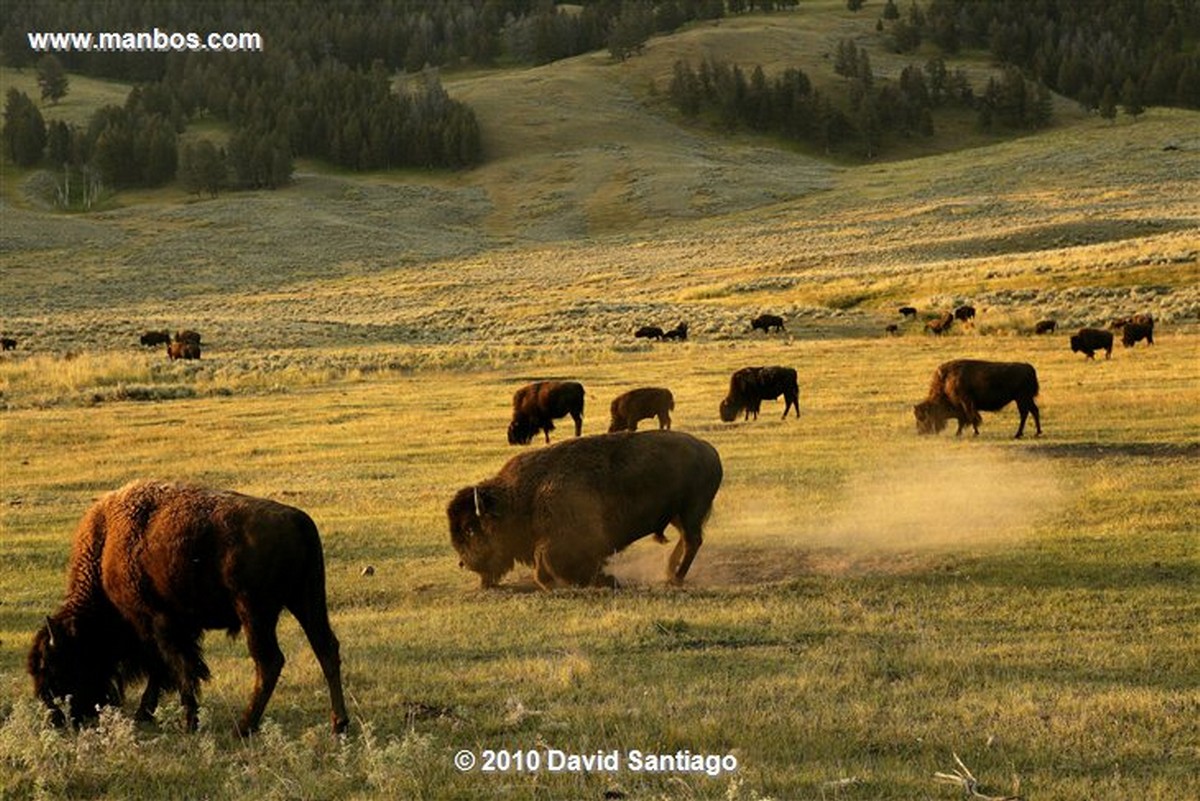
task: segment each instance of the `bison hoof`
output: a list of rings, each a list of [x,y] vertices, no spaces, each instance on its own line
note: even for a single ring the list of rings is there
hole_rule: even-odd
[[[349,720],[347,719],[334,717],[332,721],[332,729],[334,734],[344,734],[348,729]]]

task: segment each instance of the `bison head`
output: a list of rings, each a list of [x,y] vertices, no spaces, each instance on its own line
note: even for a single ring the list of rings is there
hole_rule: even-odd
[[[743,410],[743,405],[730,396],[721,401],[719,409],[720,419],[724,422],[733,422]]]
[[[116,667],[103,658],[97,659],[97,652],[103,653],[106,649],[88,641],[77,632],[78,619],[72,618],[48,618],[36,634],[27,662],[28,671],[33,679],[35,695],[49,708],[51,723],[58,727],[65,725],[66,719],[56,699],[67,698],[71,722],[77,726],[85,719],[96,716],[99,706],[121,703],[122,687]]]
[[[537,432],[537,426],[525,418],[521,417],[515,417],[510,423],[507,434],[509,445],[526,445],[530,443]]]
[[[447,509],[452,544],[460,557],[460,566],[480,574],[481,586],[485,588],[493,587],[514,566],[514,557],[497,535],[498,515],[502,502],[498,492],[494,488],[483,486],[462,488],[450,502]]]
[[[945,428],[950,415],[944,405],[935,401],[927,400],[913,407],[914,414],[918,433],[923,435],[940,433]]]

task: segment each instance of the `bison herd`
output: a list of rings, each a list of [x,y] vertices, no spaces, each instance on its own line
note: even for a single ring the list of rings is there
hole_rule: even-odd
[[[210,677],[200,643],[206,630],[244,631],[255,670],[254,688],[236,727],[242,736],[257,729],[285,662],[276,635],[277,620],[285,608],[298,620],[316,656],[328,687],[333,731],[345,731],[349,720],[342,688],[339,646],[328,619],[322,546],[316,526],[304,511],[270,500],[183,484],[138,480],[101,497],[87,510],[75,533],[65,601],[36,632],[27,665],[37,695],[54,725],[79,724],[105,705],[119,705],[128,682],[146,680],[136,717],[151,722],[163,691],[178,692],[187,730],[198,728],[198,686]],[[540,432],[547,445],[509,458],[496,475],[458,489],[446,507],[450,539],[461,566],[477,574],[483,587],[494,587],[518,563],[531,567],[539,588],[615,586],[605,567],[609,558],[644,537],[665,543],[668,526],[681,534],[666,562],[668,582],[683,583],[703,542],[703,529],[724,476],[720,455],[709,442],[671,429],[675,398],[670,389],[656,386],[635,388],[612,398],[608,433],[582,436],[586,391],[578,381],[544,380],[522,386],[514,392],[507,438],[511,445],[529,445]],[[1038,373],[1029,363],[956,359],[935,369],[926,399],[912,407],[918,434],[937,434],[955,419],[959,436],[968,424],[978,436],[982,415],[1015,403],[1020,417],[1015,437],[1022,438],[1029,416],[1041,435]],[[783,420],[792,409],[799,418],[797,370],[780,366],[750,366],[735,370],[717,410],[722,422],[757,419],[762,401],[784,399]],[[200,335],[193,331],[146,331],[140,338],[145,347],[167,346],[169,358],[199,359]],[[1072,352],[1112,354],[1113,331],[1085,327],[1069,338]],[[1144,339],[1153,345],[1153,318],[1144,314],[1112,322],[1127,348]],[[966,305],[926,323],[935,334],[974,319],[976,309]],[[643,327],[634,336],[686,340],[686,322],[671,330]],[[751,330],[784,332],[783,318],[765,313],[751,320]],[[554,421],[570,417],[576,437],[550,446]],[[656,418],[659,430],[637,433],[639,422]],[[1055,320],[1038,322],[1037,333],[1053,333]],[[915,307],[901,307],[903,317],[916,319]]]

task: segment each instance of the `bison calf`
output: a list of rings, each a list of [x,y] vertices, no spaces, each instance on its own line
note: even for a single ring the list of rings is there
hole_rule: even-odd
[[[1034,400],[1040,390],[1035,369],[1028,363],[1011,363],[970,360],[955,360],[941,365],[935,370],[927,399],[913,407],[918,433],[923,434],[940,433],[952,417],[958,421],[957,435],[961,435],[964,424],[970,423],[976,436],[982,421],[978,411],[998,411],[1014,400],[1018,405],[1020,421],[1015,437],[1022,438],[1027,416],[1032,414],[1038,436],[1042,433],[1039,410]]]
[[[518,389],[513,398],[513,416],[508,429],[508,442],[512,445],[527,445],[539,431],[543,432],[547,443],[551,440],[549,434],[555,427],[552,420],[570,415],[575,424],[575,437],[581,436],[584,402],[584,387],[576,382],[543,381],[535,382]]]
[[[946,312],[936,318],[925,323],[925,329],[936,335],[944,333],[950,329],[954,323],[955,317],[952,312]]]
[[[167,344],[167,353],[169,360],[173,361],[178,359],[191,360],[201,359],[201,350],[199,344],[191,341],[174,341]]]
[[[283,609],[289,610],[301,626],[322,668],[331,698],[333,730],[345,731],[348,721],[340,675],[339,645],[328,620],[322,547],[316,526],[304,511],[269,500],[188,485],[138,480],[100,498],[87,512],[76,530],[64,605],[38,630],[27,662],[36,695],[47,707],[56,726],[66,722],[56,699],[67,698],[73,723],[96,714],[97,706],[120,703],[126,681],[143,676],[149,679],[137,713],[138,720],[152,721],[162,690],[178,689],[189,731],[198,728],[198,685],[210,677],[199,643],[205,630],[225,629],[232,635],[243,629],[257,673],[252,697],[237,726],[243,735],[257,728],[285,662],[276,637],[276,623]]]
[[[1071,352],[1083,352],[1088,359],[1094,359],[1095,351],[1102,350],[1106,351],[1106,359],[1110,359],[1113,347],[1113,333],[1102,329],[1088,328],[1083,328],[1070,337]]]
[[[1040,334],[1052,333],[1056,330],[1057,324],[1056,320],[1049,319],[1040,321],[1035,326],[1035,334],[1042,335]]]
[[[782,395],[785,400],[785,408],[782,417],[786,419],[789,409],[795,408],[795,417],[799,417],[797,372],[791,368],[774,366],[770,367],[749,367],[740,369],[731,376],[729,391],[719,408],[720,419],[725,422],[733,422],[740,413],[744,415],[744,420],[749,420],[752,414],[756,420],[763,400],[774,400]]]
[[[614,586],[614,579],[603,571],[607,558],[647,535],[661,540],[667,525],[674,525],[682,534],[668,560],[668,578],[675,583],[683,582],[703,540],[703,526],[724,476],[718,453],[710,444],[686,434],[667,431],[619,432],[571,440],[513,457],[496,476],[458,491],[446,507],[451,539],[462,566],[479,574],[483,588],[493,587],[517,562],[534,567],[536,584],[547,590],[557,586]]]
[[[671,425],[670,411],[674,409],[674,399],[669,389],[653,387],[630,390],[614,399],[610,407],[611,417],[610,433],[620,431],[636,431],[639,420],[657,417],[660,429],[670,429]]]

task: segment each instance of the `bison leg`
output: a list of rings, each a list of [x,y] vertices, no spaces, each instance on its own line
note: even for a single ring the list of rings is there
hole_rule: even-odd
[[[795,417],[798,418],[799,414],[798,397],[789,395],[785,395],[785,409],[783,415],[783,419],[786,419],[788,414],[788,410],[794,407],[795,411]]]
[[[684,580],[697,553],[703,541],[702,520],[683,521],[679,518],[672,522],[681,530],[681,536],[669,559],[668,566],[668,580],[675,584],[681,584]]]
[[[154,622],[154,640],[162,660],[162,664],[168,675],[172,676],[179,691],[181,703],[184,708],[186,729],[192,732],[198,730],[198,695],[200,683],[210,677],[209,671],[203,659],[199,644],[201,632],[182,630],[163,618]]]
[[[1106,360],[1110,360],[1111,358],[1112,351],[1112,347],[1110,346],[1106,348]]]
[[[256,667],[256,679],[251,699],[237,726],[237,734],[244,737],[257,730],[266,706],[272,694],[284,664],[285,659],[277,641],[276,628],[279,610],[266,610],[253,608],[243,600],[238,605],[238,613],[246,632],[248,649]]]
[[[329,621],[323,585],[324,579],[321,575],[319,588],[310,588],[309,601],[288,607],[301,626],[321,666],[330,694],[332,710],[331,717],[333,732],[340,733],[346,731],[348,724],[348,715],[345,703],[341,678],[339,642],[333,632]]]
[[[1038,407],[1032,399],[1019,403],[1020,420],[1019,426],[1014,438],[1022,438],[1027,416],[1032,415],[1035,423],[1036,431],[1036,436],[1040,436],[1042,432],[1040,424],[1040,416]]]
[[[135,721],[143,723],[154,723],[155,715],[163,686],[159,676],[152,673],[149,678],[141,698],[138,709],[135,715]]]
[[[658,417],[660,430],[665,429],[670,431],[671,425],[671,419],[669,414],[666,410],[657,415]]]
[[[575,436],[577,437],[581,436],[582,430],[582,414],[573,412],[570,415],[574,422],[575,430]],[[633,423],[633,430],[636,430],[636,420]]]

